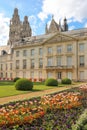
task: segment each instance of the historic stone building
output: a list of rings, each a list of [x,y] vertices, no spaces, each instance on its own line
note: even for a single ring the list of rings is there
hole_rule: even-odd
[[[46,24],[45,30],[45,34],[43,35],[36,36],[32,36],[32,30],[28,21],[28,17],[26,16],[25,15],[24,20],[22,23],[18,14],[18,10],[19,9],[15,8],[13,16],[10,22],[9,33],[9,38],[8,42],[6,46],[1,46],[0,49],[0,79],[11,79],[17,77],[22,77],[34,80],[35,81],[40,81],[50,77],[56,78],[56,79],[60,80],[63,78],[67,77],[73,80],[78,81],[83,81],[87,80],[87,49],[86,51],[87,45],[87,28],[69,31],[68,28],[67,20],[65,17],[63,26],[61,26],[60,21],[58,25],[53,18],[53,16],[49,28],[48,28]]]

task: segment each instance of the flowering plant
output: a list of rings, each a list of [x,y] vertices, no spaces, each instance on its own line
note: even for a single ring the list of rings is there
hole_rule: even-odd
[[[38,100],[37,99],[24,101],[15,103],[14,104],[10,104],[6,106],[1,107],[0,110],[0,127],[7,126],[5,127],[9,127],[13,126],[12,127],[17,125],[30,124],[37,119],[38,119],[44,116],[47,112],[49,110],[51,111],[59,109],[68,109],[75,108],[81,105],[81,100],[80,102],[81,97],[79,93],[69,92],[63,92],[61,93],[52,95],[44,96]]]

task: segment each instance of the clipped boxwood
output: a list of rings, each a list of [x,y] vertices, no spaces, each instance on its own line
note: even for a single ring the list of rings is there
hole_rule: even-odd
[[[46,80],[45,83],[46,86],[58,86],[58,81],[56,79],[50,78]]]
[[[25,90],[23,91],[32,90],[33,89],[33,85],[32,81],[30,81],[27,79],[22,78],[22,79],[17,80],[15,83],[15,88],[18,90]]]
[[[70,79],[68,78],[64,78],[66,79],[62,79],[62,84],[71,84],[72,83]]]
[[[14,82],[15,82],[20,79],[19,77],[15,77],[13,81]]]

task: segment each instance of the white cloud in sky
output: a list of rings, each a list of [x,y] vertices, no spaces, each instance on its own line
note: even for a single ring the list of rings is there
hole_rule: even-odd
[[[7,43],[7,41],[9,33],[9,20],[11,20],[7,17],[5,17],[3,13],[0,13],[0,45],[6,45]]]
[[[49,14],[53,14],[54,16],[54,18],[57,22],[59,19],[63,19],[65,16],[69,19],[73,18],[74,21],[77,21],[82,22],[83,19],[87,17],[87,12],[86,14],[87,10],[87,0],[65,0],[66,1],[62,0],[43,0],[43,3],[42,10],[43,11],[39,12],[38,16],[42,21],[46,19],[47,18]]]
[[[75,29],[75,26],[69,26],[69,30],[71,30]]]
[[[36,27],[37,23],[37,19],[34,15],[30,15],[32,16],[29,16],[29,19],[30,25],[32,29],[32,35],[36,35],[37,25]]]
[[[87,23],[85,23],[84,27],[87,28]]]

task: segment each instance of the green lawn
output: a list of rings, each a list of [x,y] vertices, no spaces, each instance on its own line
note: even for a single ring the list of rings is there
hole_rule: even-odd
[[[32,92],[30,91],[19,91],[15,89],[14,82],[0,82],[0,98],[3,97],[5,97],[15,95],[27,93]],[[35,91],[40,91],[53,88],[54,87],[48,87],[43,84],[45,83],[34,83],[34,87],[32,91],[34,92]]]
[[[15,89],[14,82],[0,82],[0,98],[2,97],[13,96],[11,95],[16,95],[28,93],[32,92],[30,91],[19,91]],[[34,83],[34,87],[32,91],[33,92],[37,91],[41,91],[54,88],[54,87],[49,86],[51,87],[47,86],[45,86],[44,83]],[[58,87],[62,87],[66,85],[60,84],[59,83]],[[56,88],[56,87],[55,86],[55,88]]]

